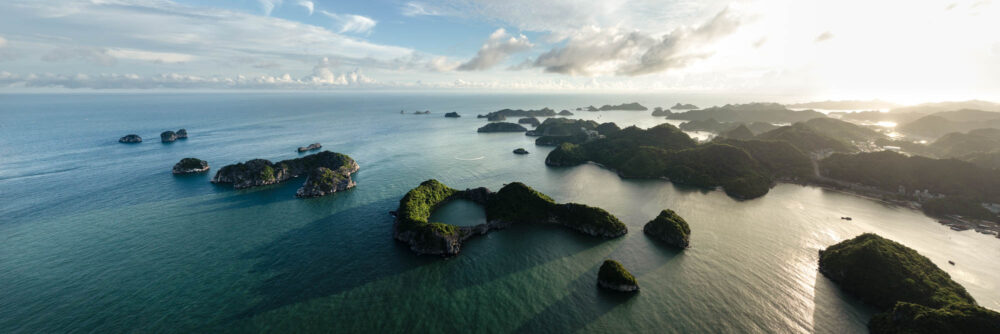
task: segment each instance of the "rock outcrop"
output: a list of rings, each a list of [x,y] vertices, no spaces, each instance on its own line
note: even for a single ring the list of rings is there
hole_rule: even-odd
[[[699,109],[698,107],[692,104],[686,104],[676,103],[675,105],[670,108],[670,109],[677,110],[692,110]]]
[[[346,155],[328,151],[318,153],[295,159],[284,160],[276,163],[262,159],[256,159],[245,162],[222,167],[210,181],[219,184],[232,184],[235,189],[242,189],[279,183],[312,172],[316,169],[322,167],[334,172],[338,177],[348,180],[348,184],[354,184],[350,179],[350,175],[356,172],[360,167],[355,160]],[[304,193],[314,194],[315,192],[307,189]],[[316,188],[322,190],[322,184],[317,184]],[[318,178],[315,182],[321,182]]]
[[[173,174],[181,175],[186,174],[192,174],[206,172],[211,168],[206,161],[200,159],[194,158],[183,158],[178,163],[173,166],[172,171]]]
[[[568,110],[562,110],[556,115],[563,116],[573,116],[574,114]]]
[[[124,136],[119,139],[119,143],[126,143],[130,144],[137,143],[141,143],[142,139],[139,135],[135,134],[129,134],[125,136]]]
[[[521,125],[507,122],[497,122],[493,123],[490,123],[478,129],[477,132],[481,133],[504,132],[525,132],[528,130]]]
[[[457,118],[462,117],[456,112],[449,112],[445,114],[444,117],[449,118]]]
[[[177,139],[186,139],[188,138],[188,134],[186,130],[186,129],[181,128],[183,129],[179,129],[176,133]]]
[[[629,273],[619,262],[612,260],[605,260],[599,270],[598,277],[598,285],[603,288],[623,292],[634,292],[639,290],[638,284],[634,276]]]
[[[523,148],[518,148],[513,151],[514,154],[524,155],[525,154],[529,154],[529,152]]]
[[[422,183],[404,196],[395,214],[394,238],[399,241],[408,244],[413,251],[422,254],[449,256],[458,254],[464,241],[476,235],[481,235],[493,230],[503,229],[517,223],[560,224],[589,235],[610,238],[618,237],[627,233],[627,227],[610,213],[601,209],[573,203],[557,204],[546,196],[518,182],[511,183],[505,186],[498,192],[494,193],[485,188],[478,188],[461,191],[450,188],[433,179]],[[484,206],[487,217],[487,223],[471,226],[459,226],[427,221],[432,212],[442,205],[454,199],[465,199]]]
[[[301,198],[316,197],[324,196],[330,194],[352,188],[357,184],[351,179],[350,175],[332,170],[326,167],[317,167],[311,171],[302,187],[297,190],[296,196]]]
[[[527,118],[522,118],[518,120],[519,125],[520,124],[528,124],[534,127],[536,127],[540,125],[541,124],[539,120],[537,118],[533,117],[525,117]]]
[[[646,224],[643,229],[644,233],[671,246],[679,248],[687,248],[689,245],[690,228],[685,220],[671,210],[663,210],[657,217]]]
[[[173,131],[167,130],[169,131],[165,131],[160,134],[161,142],[166,143],[173,142],[177,140],[178,138],[177,134]]]
[[[309,151],[318,150],[322,148],[322,145],[319,143],[314,143],[304,147],[299,147],[297,148],[297,152],[305,152]]]

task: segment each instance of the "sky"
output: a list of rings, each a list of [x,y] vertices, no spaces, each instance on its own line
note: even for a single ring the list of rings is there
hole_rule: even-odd
[[[426,1],[388,0],[347,1],[295,0],[5,0],[0,3],[0,91],[227,90],[431,90],[617,92],[676,92],[785,95],[811,99],[882,99],[904,103],[967,99],[1000,100],[1000,4],[987,0],[955,1],[774,0],[770,1],[609,0],[597,1],[563,0],[448,0]]]

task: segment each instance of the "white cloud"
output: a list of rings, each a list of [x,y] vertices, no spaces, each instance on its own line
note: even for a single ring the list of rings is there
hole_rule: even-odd
[[[411,1],[404,4],[401,10],[402,15],[407,16],[442,16],[447,15],[448,11],[444,10],[440,8],[436,8],[424,3]]]
[[[7,43],[7,40],[1,36],[0,37],[0,48],[5,47]]]
[[[126,59],[146,61],[157,63],[161,63],[172,64],[189,62],[195,59],[195,56],[187,54],[166,52],[157,52],[141,50],[117,48],[107,49],[106,53],[110,56],[119,59]]]
[[[458,70],[465,71],[475,71],[489,69],[505,60],[512,54],[528,50],[533,46],[530,42],[527,37],[522,34],[517,36],[509,35],[502,27],[493,32],[478,52],[473,58],[457,67]]]
[[[83,61],[104,66],[110,66],[116,64],[116,59],[108,53],[108,50],[104,48],[84,47],[78,47],[76,48],[56,48],[43,55],[41,59],[48,62],[79,61]]]
[[[310,16],[311,15],[315,12],[314,11],[315,7],[314,2],[305,0],[299,0],[296,4],[307,9]]]
[[[437,72],[445,72],[455,70],[459,65],[460,67],[460,62],[451,60],[443,56],[439,56],[431,59],[427,64],[427,68],[432,71]]]
[[[338,14],[322,10],[319,12],[332,19],[340,25],[339,33],[368,33],[374,28],[377,23],[375,20],[364,16],[349,14]]]
[[[284,0],[257,0],[266,15],[271,15],[272,11],[277,7],[281,6]]]

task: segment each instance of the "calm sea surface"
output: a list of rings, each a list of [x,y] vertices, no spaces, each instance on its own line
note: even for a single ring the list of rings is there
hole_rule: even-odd
[[[703,105],[740,102],[708,97],[581,95],[476,95],[389,93],[283,94],[120,94],[0,95],[0,332],[394,332],[608,332],[635,331],[739,333],[863,332],[872,311],[838,289],[817,271],[817,250],[864,232],[875,232],[921,251],[968,289],[981,305],[1000,310],[1000,240],[971,231],[954,232],[915,211],[811,187],[779,185],[762,198],[738,203],[721,192],[684,188],[659,180],[623,180],[600,167],[548,168],[542,163],[550,148],[538,147],[524,134],[476,134],[483,122],[474,115],[508,107],[569,109],[581,106],[637,101],[651,107],[687,102]],[[552,226],[518,226],[469,241],[459,256],[447,259],[417,256],[392,239],[392,219],[388,214],[407,190],[432,177],[456,188],[485,186],[495,190],[507,182],[522,181],[561,202],[579,202],[606,208],[629,226],[630,234],[614,240],[597,239]],[[361,165],[356,188],[333,196],[304,200],[293,197],[302,180],[242,192],[209,183],[210,175],[224,165],[256,158],[279,160],[301,156],[293,149],[314,142],[354,157]],[[692,225],[691,248],[681,253],[658,245],[641,233],[642,226],[664,208],[676,210]],[[598,265],[606,258],[618,259],[638,278],[642,291],[630,299],[598,290],[595,283]],[[664,121],[645,112],[614,111],[597,113],[579,112],[576,117],[649,127]],[[478,207],[455,201],[434,216],[454,224],[473,224],[485,218]],[[176,178],[169,169],[184,156],[205,159],[214,167],[211,174]],[[161,145],[159,132],[187,128],[191,139]],[[146,141],[137,145],[118,144],[117,138],[128,133],[139,133]],[[432,110],[430,115],[399,114],[399,110]],[[512,155],[518,146],[530,150],[529,156]],[[461,113],[460,120],[442,117],[449,110]]]

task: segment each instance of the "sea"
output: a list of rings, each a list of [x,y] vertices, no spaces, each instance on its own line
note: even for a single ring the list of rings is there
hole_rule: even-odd
[[[648,128],[668,121],[647,111],[576,112],[575,107],[631,102],[667,107],[679,102],[705,106],[754,101],[754,97],[652,94],[349,92],[205,92],[197,93],[112,93],[0,94],[0,333],[132,332],[147,333],[237,332],[470,333],[660,332],[665,333],[862,333],[875,311],[841,290],[817,271],[818,250],[869,231],[916,249],[961,283],[981,305],[1000,311],[1000,239],[970,231],[956,232],[915,210],[810,186],[779,184],[761,198],[738,202],[720,191],[683,187],[664,180],[627,180],[594,164],[565,168],[546,167],[543,160],[552,147],[540,147],[522,133],[476,133],[486,121],[475,116],[500,109],[570,109],[580,118]],[[561,202],[575,202],[604,208],[627,224],[630,233],[618,239],[598,239],[556,226],[520,225],[469,240],[455,257],[419,256],[392,238],[393,211],[408,190],[431,178],[458,189],[484,186],[496,190],[511,182],[522,182]],[[243,191],[209,182],[221,166],[257,158],[275,161],[304,156],[295,148],[316,142],[328,150],[351,155],[360,165],[355,188],[321,198],[299,199],[294,196],[303,179]],[[642,226],[665,208],[678,212],[691,225],[691,248],[678,252],[643,235]],[[596,287],[597,269],[605,259],[618,260],[638,279],[641,291],[633,295],[612,294]],[[482,208],[460,200],[435,211],[433,219],[464,226],[484,221]],[[213,171],[191,176],[172,176],[171,167],[185,156],[207,160]],[[183,128],[190,134],[187,140],[161,144],[158,133]],[[120,144],[117,138],[134,132],[144,138],[142,144]],[[531,154],[512,155],[515,148],[526,148]],[[461,118],[443,117],[454,110]],[[690,133],[704,141],[710,135]]]

